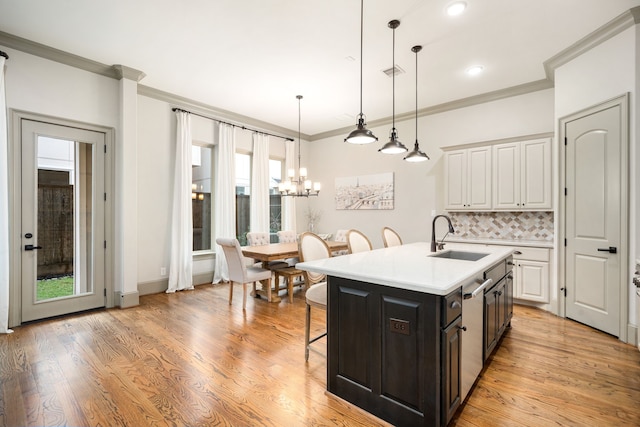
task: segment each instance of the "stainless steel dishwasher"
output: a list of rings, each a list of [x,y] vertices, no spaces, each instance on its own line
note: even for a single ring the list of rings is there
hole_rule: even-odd
[[[483,356],[484,340],[483,342],[484,320],[484,291],[494,283],[492,278],[483,279],[483,275],[479,275],[463,287],[463,298],[462,323],[464,331],[462,339],[461,376],[461,402],[465,399],[476,379],[482,370],[484,361]]]

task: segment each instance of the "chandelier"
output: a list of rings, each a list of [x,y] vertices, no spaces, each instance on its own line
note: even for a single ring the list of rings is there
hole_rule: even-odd
[[[306,168],[301,167],[301,142],[300,119],[301,115],[300,110],[300,100],[304,97],[301,95],[297,95],[298,103],[298,111],[299,115],[298,126],[298,176],[296,177],[294,169],[289,169],[288,172],[287,181],[279,183],[278,189],[282,196],[303,197],[318,196],[321,186],[319,182],[314,183],[308,179]]]

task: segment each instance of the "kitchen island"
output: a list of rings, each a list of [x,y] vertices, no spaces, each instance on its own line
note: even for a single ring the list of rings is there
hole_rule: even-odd
[[[327,325],[328,333],[327,364],[327,390],[369,412],[398,426],[435,426],[446,425],[461,403],[461,378],[462,335],[463,287],[476,280],[481,280],[487,270],[506,265],[512,251],[504,248],[471,248],[481,257],[476,260],[465,259],[465,251],[430,253],[430,243],[415,243],[297,264],[297,268],[326,274],[328,283]],[[506,302],[500,302],[505,309]]]

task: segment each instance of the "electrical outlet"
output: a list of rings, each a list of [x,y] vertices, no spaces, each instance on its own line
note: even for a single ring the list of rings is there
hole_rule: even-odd
[[[166,271],[166,267],[161,267],[160,270],[160,275],[162,276],[166,276],[167,272]]]

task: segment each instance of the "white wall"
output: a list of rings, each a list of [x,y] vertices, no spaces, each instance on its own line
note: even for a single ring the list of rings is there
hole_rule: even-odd
[[[84,122],[91,124],[115,128],[118,123],[119,106],[118,83],[119,81],[18,51],[2,47],[3,51],[7,52],[10,58],[6,63],[6,99],[8,108]]]
[[[640,254],[640,238],[638,234],[638,224],[640,220],[640,201],[637,194],[640,187],[640,179],[636,165],[640,164],[637,127],[639,120],[639,110],[638,89],[640,85],[640,55],[638,48],[640,37],[640,28],[636,25],[609,40],[599,45],[557,69],[555,73],[556,88],[555,117],[556,123],[561,118],[629,92],[630,94],[630,123],[629,204],[630,208],[629,215],[629,278],[633,271],[635,258]],[[635,289],[629,279],[629,320],[631,324],[638,325],[635,310]]]
[[[171,206],[176,136],[176,126],[175,113],[171,110],[173,106],[166,102],[139,95],[138,100],[138,219],[138,284],[154,283],[167,280],[169,271]],[[191,114],[191,128],[193,141],[212,146],[217,143],[218,133],[218,124],[214,121]],[[252,152],[252,132],[236,128],[236,150],[248,153]],[[205,256],[194,261],[193,274],[197,275],[213,272],[214,266],[214,258]],[[270,154],[272,158],[284,159],[284,139],[270,137]],[[167,274],[163,276],[160,273],[162,267],[166,268]]]
[[[382,227],[389,226],[399,232],[405,242],[428,241],[431,237],[431,210],[442,213],[444,207],[442,147],[554,131],[553,112],[554,92],[550,89],[419,118],[418,128],[420,148],[432,159],[427,162],[412,164],[402,160],[403,155],[384,155],[377,151],[388,139],[391,125],[372,129],[379,139],[378,143],[361,146],[344,143],[344,136],[334,137],[303,144],[303,163],[307,163],[311,179],[321,181],[323,189],[318,197],[298,201],[297,209],[298,232],[305,231],[308,223],[305,214],[307,208],[323,213],[316,229],[322,233],[334,233],[338,229],[357,228],[364,232],[376,248],[383,246],[381,234]],[[395,206],[394,210],[366,211],[335,210],[335,177],[375,174],[383,172],[394,172]],[[400,139],[411,150],[415,140],[415,120],[395,123]]]

